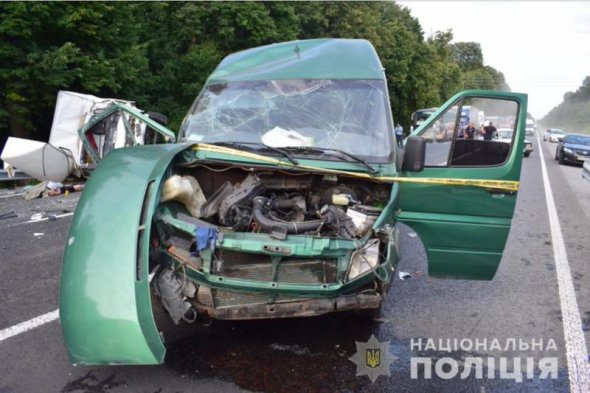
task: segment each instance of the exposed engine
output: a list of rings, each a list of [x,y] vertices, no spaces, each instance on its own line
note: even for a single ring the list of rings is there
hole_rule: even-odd
[[[388,187],[376,187],[372,190],[359,182],[339,183],[335,176],[295,176],[260,174],[249,174],[243,181],[232,184],[230,180],[224,181],[205,201],[199,183],[191,176],[172,176],[164,185],[163,200],[177,200],[184,203],[193,216],[236,232],[254,232],[267,233],[277,239],[284,239],[289,234],[311,234],[349,239],[362,236],[369,230],[382,210],[380,208],[388,198]]]
[[[176,169],[178,174],[169,177],[163,185],[151,257],[154,276],[153,292],[161,298],[161,303],[175,324],[213,317],[219,319],[245,319],[265,317],[288,317],[298,313],[312,315],[357,307],[362,301],[365,308],[376,308],[381,298],[377,292],[380,287],[374,282],[366,283],[361,298],[352,298],[347,294],[331,299],[320,299],[315,309],[299,308],[298,303],[303,297],[292,298],[289,294],[258,291],[227,290],[222,286],[202,284],[211,277],[215,277],[215,283],[226,283],[225,279],[267,283],[271,287],[279,285],[316,285],[324,287],[342,281],[350,281],[372,270],[377,280],[388,279],[390,271],[376,272],[390,245],[391,229],[381,227],[373,233],[372,228],[390,198],[391,185],[329,174],[305,173],[290,173],[279,170],[256,170],[237,166],[200,165]]]

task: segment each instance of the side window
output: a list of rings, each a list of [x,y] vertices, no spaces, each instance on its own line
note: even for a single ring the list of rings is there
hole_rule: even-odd
[[[451,107],[432,124],[422,135],[427,141],[425,165],[431,167],[446,167],[495,166],[503,164],[509,157],[515,136],[518,107],[517,102],[510,100],[494,98],[468,97]]]
[[[454,137],[457,121],[457,116],[459,105],[455,105],[448,110],[443,114],[429,127],[420,135],[427,141],[426,149],[425,166],[435,167],[448,165],[449,155]]]

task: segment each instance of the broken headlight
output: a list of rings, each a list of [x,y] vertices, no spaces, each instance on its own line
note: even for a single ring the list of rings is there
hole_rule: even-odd
[[[379,239],[372,239],[362,248],[356,251],[352,254],[349,269],[347,275],[347,280],[351,280],[356,278],[366,272],[371,270],[375,270],[379,265]]]

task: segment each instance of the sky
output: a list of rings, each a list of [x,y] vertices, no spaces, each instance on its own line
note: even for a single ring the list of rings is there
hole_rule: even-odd
[[[397,3],[410,9],[412,15],[419,20],[426,38],[437,31],[453,30],[454,42],[469,41],[477,42],[481,44],[485,64],[493,67],[504,74],[506,80],[512,91],[528,94],[528,110],[535,118],[540,119],[554,107],[561,103],[566,92],[578,90],[586,76],[590,76],[590,1],[406,1],[397,1]]]

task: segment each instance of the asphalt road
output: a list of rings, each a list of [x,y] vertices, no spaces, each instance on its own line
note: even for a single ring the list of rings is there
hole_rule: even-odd
[[[168,349],[166,365],[145,367],[72,367],[67,357],[58,322],[53,321],[0,342],[0,393],[25,392],[150,392],[266,391],[467,391],[471,392],[518,391],[565,392],[570,391],[563,313],[538,149],[524,160],[516,213],[502,263],[493,281],[483,282],[430,279],[426,273],[425,253],[420,241],[408,227],[402,227],[401,241],[402,253],[399,269],[411,273],[413,277],[402,281],[397,277],[387,299],[383,318],[372,320],[348,314],[294,320],[223,323],[196,329]],[[25,202],[19,197],[3,198],[0,193],[0,213],[15,211],[19,217],[0,220],[0,331],[56,309],[61,259],[71,215],[78,195]],[[547,168],[564,239],[582,325],[573,328],[583,329],[586,343],[590,343],[590,236],[590,182],[581,179],[581,167],[560,166],[553,160],[555,144],[543,143]],[[389,351],[395,357],[390,369],[391,377],[381,376],[373,383],[365,376],[356,377],[356,365],[348,359],[356,353],[355,341],[366,342],[373,333],[380,342],[389,341]],[[484,362],[482,379],[471,372],[467,376],[444,379],[434,372],[431,379],[424,379],[424,369],[418,368],[418,378],[411,378],[412,357],[430,358],[433,363],[455,361],[465,371],[467,358],[496,359],[496,368]],[[533,359],[535,367],[541,358],[556,358],[556,378],[541,378],[537,368],[534,375],[519,382],[502,373],[497,361],[507,357],[511,363],[515,357]],[[473,342],[487,340],[486,348],[447,350],[437,340],[456,339]],[[515,349],[507,344],[513,339],[530,343],[543,341],[543,348]],[[39,222],[26,222],[39,210],[63,217]],[[424,347],[428,339],[435,339],[436,349]],[[502,344],[500,349],[491,347],[493,338]],[[423,348],[412,347],[421,338]],[[552,341],[556,348],[545,348]]]

